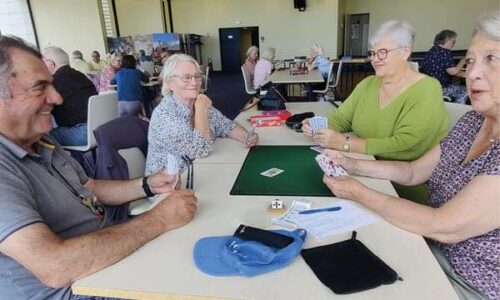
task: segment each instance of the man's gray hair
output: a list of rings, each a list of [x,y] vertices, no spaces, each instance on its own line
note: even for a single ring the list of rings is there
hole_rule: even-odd
[[[275,57],[275,52],[276,52],[275,48],[271,47],[269,47],[264,49],[262,54],[261,57],[267,60],[272,61]]]
[[[377,43],[383,40],[393,41],[398,47],[407,47],[412,49],[415,37],[415,33],[413,27],[408,23],[404,21],[395,20],[391,20],[384,23],[373,33],[369,40],[370,47],[372,47]]]
[[[253,51],[254,53],[254,51],[258,53],[259,51],[258,47],[257,47],[253,45],[247,49],[246,54],[247,58]]]
[[[186,62],[190,62],[194,64],[196,66],[197,72],[201,74],[201,69],[197,61],[192,57],[188,55],[184,54],[174,54],[168,58],[164,65],[162,70],[163,74],[163,81],[172,78],[176,69],[178,68],[181,63]],[[162,90],[162,94],[164,95],[170,93],[170,91],[166,85],[164,83]]]
[[[18,50],[26,52],[42,60],[42,56],[38,50],[32,45],[26,42],[20,38],[12,36],[0,35],[0,97],[5,98],[11,98],[11,93],[8,87],[8,82],[11,77],[14,68],[12,60],[11,55],[12,50]]]
[[[79,50],[74,50],[72,53],[72,58],[75,59],[83,59],[83,55],[81,51]]]
[[[45,48],[42,52],[44,58],[52,60],[58,66],[65,66],[70,64],[69,61],[69,57],[67,53],[62,49],[58,47],[52,46]]]
[[[473,36],[480,34],[492,40],[496,41],[500,41],[500,11],[491,11],[480,16],[476,24],[474,29]]]

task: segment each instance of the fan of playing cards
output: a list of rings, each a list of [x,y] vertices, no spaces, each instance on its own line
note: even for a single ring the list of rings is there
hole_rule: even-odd
[[[333,177],[342,176],[348,176],[348,174],[344,168],[342,166],[338,165],[334,165],[333,162],[327,155],[323,154],[318,154],[315,158],[318,164],[323,171],[324,171],[325,175]]]
[[[324,128],[328,128],[328,125],[327,118],[318,116],[312,117],[314,118],[309,119],[309,124],[311,127],[313,135],[314,134],[316,134],[318,130]]]

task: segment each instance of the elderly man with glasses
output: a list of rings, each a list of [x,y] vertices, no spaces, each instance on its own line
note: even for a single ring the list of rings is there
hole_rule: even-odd
[[[408,61],[411,54],[414,37],[413,28],[408,23],[399,21],[387,21],[371,36],[368,56],[375,71],[375,76],[370,76],[359,83],[343,104],[328,117],[328,128],[319,130],[313,135],[308,120],[304,121],[303,132],[321,146],[344,151],[370,154],[378,158],[408,161],[416,160],[439,142],[448,133],[448,116],[443,101],[441,87],[437,80],[419,73],[411,68]],[[416,192],[396,188],[399,192],[413,194],[425,193],[420,187]],[[355,136],[343,135],[347,132],[353,132]]]

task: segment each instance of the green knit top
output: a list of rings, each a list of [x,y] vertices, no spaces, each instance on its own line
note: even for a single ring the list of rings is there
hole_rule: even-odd
[[[379,108],[379,92],[381,84],[381,78],[374,76],[370,76],[358,84],[351,94],[341,106],[328,116],[329,127],[339,132],[353,132],[359,137],[366,139],[366,153],[384,159],[409,161],[417,159],[438,143],[448,133],[448,114],[444,105],[441,86],[436,79],[426,76],[407,88],[388,105],[383,108]]]

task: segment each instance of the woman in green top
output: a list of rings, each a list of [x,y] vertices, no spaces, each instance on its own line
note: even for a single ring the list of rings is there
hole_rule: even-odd
[[[323,147],[341,150],[371,154],[379,158],[398,160],[413,160],[417,159],[438,143],[448,133],[448,115],[443,102],[441,86],[437,80],[413,70],[408,62],[411,53],[414,36],[413,28],[408,23],[399,21],[388,21],[381,26],[370,39],[370,48],[368,52],[368,56],[375,71],[375,76],[371,76],[360,82],[343,104],[328,117],[329,129],[321,129],[313,135],[307,119],[304,121],[303,130],[304,134],[313,138],[315,142]],[[346,137],[342,133],[353,131],[356,137]]]

